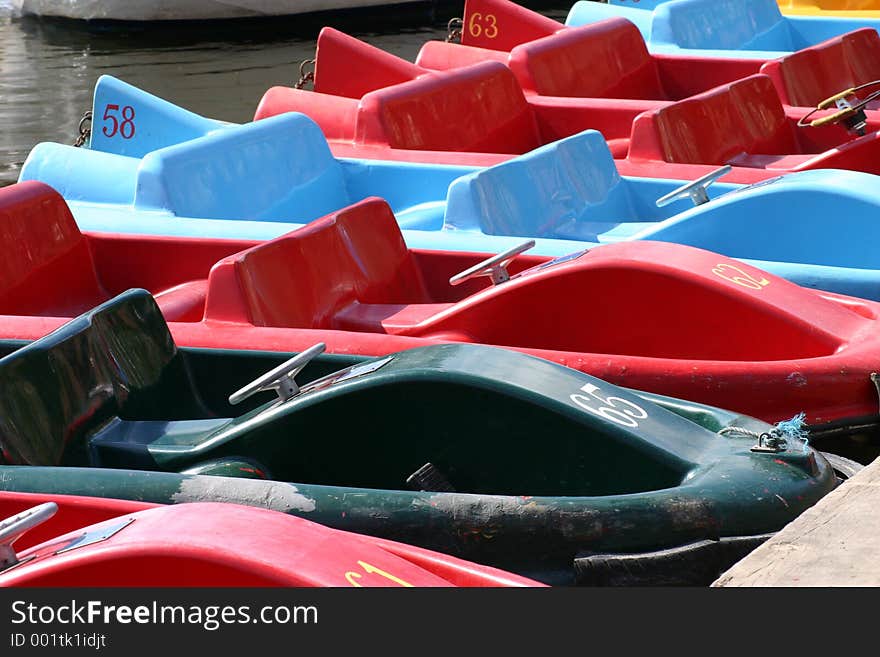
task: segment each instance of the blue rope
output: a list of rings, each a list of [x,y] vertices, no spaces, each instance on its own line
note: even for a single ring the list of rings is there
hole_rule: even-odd
[[[808,437],[808,431],[803,428],[805,417],[805,413],[801,412],[789,420],[779,422],[776,424],[775,431],[788,441],[795,439],[803,441],[803,452],[807,451],[809,442]]]

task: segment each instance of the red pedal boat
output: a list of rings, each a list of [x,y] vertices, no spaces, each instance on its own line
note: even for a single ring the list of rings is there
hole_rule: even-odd
[[[265,93],[254,116],[255,120],[290,111],[304,112],[320,125],[335,155],[457,164],[490,165],[586,129],[601,129],[615,157],[625,157],[632,121],[644,107],[595,103],[586,99],[525,96],[512,72],[500,62],[484,62],[451,71],[432,72],[331,28],[324,28],[319,36],[315,60],[314,91],[276,86]]]
[[[872,113],[855,126],[856,112],[825,112],[806,124],[812,110],[783,106],[768,75],[751,75],[677,102],[563,97],[524,93],[513,71],[500,61],[487,61],[445,71],[430,72],[327,27],[319,39],[315,70],[315,91],[276,86],[265,93],[254,117],[258,119],[290,111],[304,112],[320,125],[336,155],[430,162],[489,165],[589,128],[603,132],[621,174],[668,179],[696,179],[728,163],[734,168],[723,180],[736,183],[754,183],[785,172],[832,167],[880,174],[880,116]],[[556,82],[557,91],[566,85]]]
[[[460,32],[460,44],[445,42],[428,42],[421,51],[416,62],[426,68],[442,70],[486,60],[502,61],[512,69],[525,90],[547,95],[585,95],[623,99],[677,100],[758,72],[771,76],[784,107],[817,107],[843,91],[869,85],[863,96],[879,89],[870,83],[880,81],[880,34],[873,28],[857,29],[776,59],[708,57],[704,55],[676,55],[649,53],[639,29],[627,19],[616,17],[577,27],[569,27],[508,0],[466,0]],[[867,110],[880,109],[880,100],[867,103]],[[827,106],[837,109],[831,100]]]
[[[870,378],[880,360],[880,304],[800,287],[731,258],[686,246],[645,241],[610,244],[556,259],[507,253],[486,261],[486,254],[408,250],[389,206],[372,198],[331,214],[289,234],[238,253],[240,242],[163,238],[145,242],[135,236],[80,236],[62,198],[45,185],[30,183],[0,190],[5,243],[15,245],[2,260],[17,275],[1,277],[0,304],[3,338],[29,340],[42,336],[94,301],[97,287],[111,295],[130,286],[188,291],[170,326],[175,342],[185,346],[294,352],[324,341],[329,353],[377,356],[428,344],[456,341],[504,346],[550,359],[621,385],[725,407],[775,423],[803,411],[812,425],[877,414],[877,396]]]
[[[337,530],[280,512],[226,503],[193,503],[164,506],[128,501],[70,496],[0,492],[0,586],[63,587],[135,587],[228,586],[349,587],[544,586],[526,578],[406,544]]]
[[[612,98],[615,106],[649,109],[663,103],[681,99],[758,72],[762,62],[755,59],[724,59],[703,57],[650,54],[638,28],[628,20],[616,17],[579,27],[566,28],[560,23],[505,0],[468,0],[465,4],[464,22],[460,44],[446,41],[429,41],[420,50],[415,64],[427,69],[446,70],[485,61],[498,61],[509,66],[525,93],[546,97],[593,98],[589,106],[606,107]]]

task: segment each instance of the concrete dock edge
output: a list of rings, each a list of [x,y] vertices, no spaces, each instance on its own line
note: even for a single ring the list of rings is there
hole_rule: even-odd
[[[713,583],[712,587],[770,587],[813,586],[823,587],[880,586],[880,459],[877,459],[786,526],[777,534],[723,574]]]

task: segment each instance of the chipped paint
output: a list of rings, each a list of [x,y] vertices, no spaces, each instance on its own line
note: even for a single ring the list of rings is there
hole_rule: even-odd
[[[193,476],[182,480],[178,491],[171,496],[172,503],[197,502],[226,502],[261,507],[284,512],[312,512],[316,507],[315,501],[299,493],[297,487],[287,483],[240,479],[231,480],[224,477],[202,476]]]

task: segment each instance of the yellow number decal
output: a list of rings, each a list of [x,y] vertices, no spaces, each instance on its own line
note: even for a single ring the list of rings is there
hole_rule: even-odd
[[[486,26],[484,30],[486,38],[492,39],[498,36],[498,31],[496,17],[490,14],[485,17],[486,22]]]
[[[482,14],[478,12],[474,12],[470,17],[468,24],[468,28],[471,36],[475,37],[479,37],[482,33],[482,27],[479,23],[482,18]]]
[[[749,289],[760,290],[771,282],[763,277],[759,279],[749,274],[739,267],[735,265],[723,263],[719,263],[711,272],[724,279]]]
[[[471,36],[478,39],[482,34],[488,39],[493,39],[497,37],[498,33],[497,20],[495,15],[488,14],[484,17],[480,12],[475,12],[470,15],[468,22],[468,29]]]
[[[358,565],[368,574],[376,574],[394,582],[403,587],[413,587],[413,585],[381,569],[363,561],[358,561]],[[363,577],[360,573],[353,571],[349,571],[345,573],[345,577],[351,586],[356,587],[363,587],[358,581]]]

